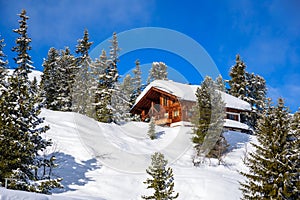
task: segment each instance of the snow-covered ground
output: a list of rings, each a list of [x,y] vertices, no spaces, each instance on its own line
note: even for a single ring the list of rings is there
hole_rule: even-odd
[[[146,195],[152,192],[143,183],[148,176],[145,171],[151,161],[150,157],[153,152],[160,151],[164,153],[173,169],[175,182],[174,190],[179,193],[179,199],[185,199],[189,200],[198,199],[215,200],[228,199],[232,200],[240,198],[239,183],[243,178],[237,171],[246,169],[242,160],[247,151],[253,151],[250,142],[255,142],[256,137],[237,132],[226,132],[225,136],[230,145],[230,150],[225,157],[222,165],[216,165],[217,161],[213,159],[204,161],[205,163],[199,167],[194,167],[192,163],[193,148],[191,147],[190,136],[191,128],[179,126],[175,127],[157,127],[156,131],[159,133],[159,138],[155,140],[148,139],[147,134],[148,124],[141,122],[133,122],[120,126],[113,124],[107,124],[99,123],[87,117],[71,112],[62,112],[43,110],[42,114],[45,118],[51,129],[46,133],[45,137],[53,140],[54,145],[47,150],[47,154],[54,154],[60,167],[54,170],[54,174],[63,178],[64,189],[55,190],[52,195],[45,195],[9,190],[0,187],[0,199],[20,200],[31,199],[35,200],[58,199],[110,199],[114,200],[125,199],[140,199],[141,195]]]
[[[35,70],[32,70],[31,74],[30,72],[28,76],[31,81],[32,79],[33,81],[34,77],[36,77],[38,83],[40,83],[41,79],[41,74],[42,76],[43,72]],[[14,69],[13,71],[13,69],[8,69],[8,73],[9,75],[13,74]]]

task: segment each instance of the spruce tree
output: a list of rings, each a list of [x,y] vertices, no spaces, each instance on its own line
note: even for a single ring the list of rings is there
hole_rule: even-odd
[[[130,101],[130,106],[132,107],[134,104],[137,98],[141,93],[143,88],[142,87],[142,83],[141,74],[142,74],[140,66],[140,62],[141,61],[137,60],[135,62],[135,69],[133,71],[134,76],[133,76],[132,80],[133,90]]]
[[[121,49],[120,49],[118,45],[118,41],[116,32],[114,32],[112,38],[112,40],[110,40],[111,44],[110,49],[110,58],[115,65],[117,65],[117,64],[119,61],[119,53]]]
[[[61,51],[59,59],[57,61],[57,65],[56,74],[54,80],[56,80],[56,94],[55,99],[56,105],[56,109],[62,111],[71,111],[72,109],[73,102],[72,95],[73,93],[74,79],[76,75],[74,74],[77,70],[76,65],[76,61],[75,57],[71,54],[70,50],[67,46],[65,49]]]
[[[195,145],[196,154],[194,162],[196,164],[198,164],[196,160],[200,157],[206,156],[209,157],[214,157],[220,159],[227,147],[227,143],[222,134],[224,121],[224,109],[225,105],[221,97],[220,92],[216,91],[215,84],[210,77],[206,77],[202,83],[196,92],[197,101],[194,110],[194,115],[192,120],[193,126],[193,135],[192,140]]]
[[[197,146],[203,144],[205,136],[209,128],[209,126],[211,118],[211,110],[210,93],[211,89],[209,88],[213,87],[213,83],[211,78],[209,77],[205,77],[205,78],[201,85],[197,90],[195,96],[196,94],[197,101],[194,110],[192,122],[194,126],[193,129],[193,135],[194,133],[192,140],[196,145]]]
[[[116,106],[119,104],[115,102],[122,102],[122,97],[117,94],[119,93],[118,82],[119,77],[117,65],[119,61],[119,53],[120,49],[118,45],[117,35],[114,31],[113,36],[111,41],[110,52],[110,56],[109,60],[106,56],[105,50],[103,51],[100,59],[103,59],[104,69],[103,73],[100,78],[99,81],[97,93],[98,99],[103,99],[98,101],[98,107],[96,113],[98,120],[104,122],[111,122],[115,120],[115,116],[120,115],[118,108]]]
[[[40,87],[42,91],[41,94],[44,104],[47,109],[63,111],[71,111],[72,103],[72,94],[75,77],[77,72],[76,63],[75,57],[71,54],[70,50],[67,46],[65,49],[59,52],[54,48],[50,48],[48,55],[43,64],[44,68],[44,72],[41,80]]]
[[[240,55],[237,55],[236,58],[236,63],[231,69],[230,74],[231,80],[229,80],[230,89],[229,92],[230,94],[243,100],[245,100],[244,99],[246,95],[246,88],[247,82],[246,84],[245,70],[246,66],[242,60],[240,59]]]
[[[241,121],[249,125],[253,129],[255,130],[257,126],[257,121],[259,117],[263,110],[266,99],[266,94],[267,90],[266,87],[266,83],[263,77],[256,75],[252,73],[248,73],[246,70],[246,65],[241,60],[239,55],[237,55],[236,60],[236,64],[232,67],[230,72],[231,80],[229,80],[230,89],[229,92],[230,94],[248,102],[252,108],[251,112],[242,113],[241,117]]]
[[[158,152],[155,152],[151,157],[151,166],[145,171],[152,177],[147,179],[147,180],[143,183],[148,185],[147,188],[148,189],[152,188],[154,191],[153,195],[147,196],[143,195],[141,199],[156,200],[169,200],[178,198],[179,194],[180,193],[175,193],[174,188],[174,183],[173,172],[172,168],[169,167],[167,168],[168,161],[164,159],[164,155]]]
[[[155,121],[153,117],[151,117],[149,124],[148,131],[148,135],[150,138],[152,140],[157,138],[155,127]]]
[[[167,74],[168,76],[167,69],[167,65],[165,63],[161,62],[153,62],[152,64],[152,68],[150,69],[147,81],[147,84],[150,84],[152,81],[157,80],[167,80]]]
[[[294,131],[295,137],[299,139],[300,139],[300,107],[297,112],[295,112],[292,118],[291,127],[292,131]]]
[[[255,73],[250,73],[246,72],[246,80],[247,84],[246,91],[246,95],[244,99],[246,101],[251,105],[252,109],[253,110],[249,113],[245,113],[242,117],[244,117],[244,121],[252,128],[256,131],[257,123],[257,122],[259,118],[262,113],[265,106],[267,88],[266,90],[266,82],[264,78],[258,75],[253,74]]]
[[[26,10],[22,10],[19,21],[20,27],[12,31],[20,35],[16,40],[16,45],[13,49],[17,54],[15,61],[17,66],[12,75],[8,80],[8,87],[0,106],[1,114],[0,125],[1,123],[0,136],[0,181],[3,182],[5,178],[13,178],[17,180],[9,182],[9,188],[46,193],[51,189],[56,187],[60,187],[59,179],[49,179],[45,180],[45,177],[39,177],[35,172],[39,167],[39,158],[38,156],[39,152],[45,150],[52,142],[42,138],[40,135],[44,133],[50,128],[42,124],[44,119],[39,117],[41,110],[41,106],[37,101],[36,95],[31,87],[32,83],[28,78],[28,75],[33,68],[31,59],[27,51],[31,49],[30,45],[31,39],[27,35],[27,21],[29,18],[26,14]]]
[[[124,78],[122,84],[117,84],[112,95],[112,100],[111,104],[113,109],[114,109],[113,116],[113,121],[118,124],[119,124],[130,121],[131,120],[130,107],[130,97],[132,93],[133,89],[132,84],[132,79],[131,77],[128,73]]]
[[[93,102],[92,99],[93,99],[90,88],[92,87],[92,80],[91,59],[89,56],[89,50],[93,42],[89,42],[89,35],[87,29],[85,29],[83,38],[78,40],[78,43],[76,47],[76,53],[80,55],[77,59],[77,64],[78,70],[77,75],[74,82],[73,94],[72,98],[73,102],[72,108],[73,106],[73,111],[89,116],[91,116],[93,108],[91,107]]]
[[[130,117],[130,112],[129,112],[131,107],[131,103],[130,103],[132,92],[133,94],[133,78],[129,75],[131,74],[127,74],[124,78],[122,84],[120,86],[119,90],[121,93],[123,105],[122,104],[122,109],[121,109],[124,114],[125,114],[124,117],[129,119]]]
[[[296,154],[296,156],[291,156],[291,163],[294,163],[295,168],[292,175],[295,178],[292,178],[291,183],[293,186],[294,184],[294,189],[291,193],[291,197],[296,198],[294,197],[300,196],[300,184],[299,180],[300,174],[300,150],[299,152],[300,146],[300,107],[297,112],[295,112],[291,120],[291,132],[294,134],[288,139],[290,139],[292,152]]]
[[[49,49],[47,57],[44,61],[43,64],[44,69],[41,78],[41,79],[40,87],[42,91],[41,94],[43,103],[44,101],[44,106],[48,109],[57,110],[56,106],[54,102],[55,97],[57,94],[57,67],[58,63],[59,55],[58,51],[54,48],[53,47]]]
[[[111,107],[111,95],[113,91],[112,89],[108,87],[110,84],[110,77],[108,74],[108,70],[109,66],[108,65],[108,61],[105,50],[102,50],[102,52],[98,65],[100,65],[103,70],[102,71],[99,75],[98,80],[97,88],[95,92],[95,103],[94,103],[96,114],[96,119],[101,122],[108,123],[112,122],[112,118],[113,114]]]
[[[6,84],[7,69],[8,61],[6,60],[6,56],[3,51],[3,49],[5,46],[4,39],[1,39],[0,37],[0,96],[1,94],[1,90],[5,88]]]
[[[259,122],[258,128],[256,132],[257,136],[258,144],[252,144],[256,149],[254,152],[250,153],[245,165],[249,167],[249,173],[242,172],[240,173],[246,177],[246,182],[241,183],[241,189],[243,193],[243,199],[298,199],[300,194],[299,189],[299,137],[297,137],[296,132],[290,129],[290,118],[288,109],[284,104],[283,99],[279,98],[276,107],[272,106],[270,101],[269,101],[261,119]]]
[[[218,90],[224,92],[226,92],[225,82],[224,81],[221,75],[220,75],[216,78],[215,82],[217,91]]]
[[[107,60],[107,63],[108,67],[106,71],[106,74],[109,79],[109,81],[107,84],[108,88],[113,90],[115,85],[118,81],[119,79],[119,75],[118,71],[117,64],[119,61],[119,53],[121,49],[119,48],[118,44],[117,35],[115,31],[113,34],[113,37],[111,41],[110,52],[110,59]]]

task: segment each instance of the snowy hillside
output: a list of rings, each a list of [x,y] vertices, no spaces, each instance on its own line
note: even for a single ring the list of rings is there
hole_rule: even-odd
[[[39,71],[35,70],[32,70],[31,74],[30,72],[29,75],[29,79],[31,80],[35,79],[33,78],[36,77],[38,84],[41,80],[41,76],[43,73]],[[14,70],[13,69],[9,69],[8,72],[9,76],[10,75],[12,74]]]
[[[43,110],[42,114],[46,119],[46,123],[50,125],[50,129],[44,137],[53,139],[54,145],[46,153],[56,155],[59,168],[53,172],[63,178],[64,189],[53,191],[53,195],[49,196],[18,191],[13,191],[0,188],[0,200],[13,199],[79,199],[140,199],[141,195],[146,195],[150,193],[143,182],[147,177],[145,170],[150,165],[150,155],[157,150],[164,153],[174,171],[175,186],[174,190],[179,193],[179,199],[204,199],[208,200],[223,199],[239,199],[241,195],[238,182],[243,178],[237,171],[245,168],[242,162],[247,145],[247,150],[251,151],[250,141],[254,141],[256,137],[236,132],[227,132],[225,135],[230,145],[230,152],[225,156],[223,165],[216,165],[216,159],[206,160],[205,165],[197,168],[192,165],[191,159],[193,152],[190,140],[190,127],[157,127],[156,131],[160,133],[157,141],[148,139],[147,135],[148,124],[141,122],[132,122],[121,126],[99,123],[87,117],[71,112],[62,112]]]

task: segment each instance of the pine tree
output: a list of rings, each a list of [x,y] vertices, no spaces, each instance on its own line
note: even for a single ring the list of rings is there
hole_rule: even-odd
[[[247,84],[246,91],[246,95],[244,99],[246,101],[250,104],[252,108],[252,112],[248,113],[246,113],[241,117],[244,117],[243,121],[245,121],[249,126],[255,130],[257,126],[257,122],[259,118],[262,113],[265,106],[267,88],[266,90],[266,82],[263,77],[253,74],[255,73],[250,73],[246,72],[246,80]]]
[[[240,173],[247,178],[245,182],[241,184],[241,189],[243,193],[243,199],[298,199],[300,194],[299,189],[299,139],[296,135],[295,132],[290,130],[290,120],[288,108],[284,104],[283,99],[279,98],[278,103],[275,107],[271,105],[271,102],[269,101],[258,126],[257,133],[258,144],[252,144],[256,149],[252,154],[251,152],[245,164],[248,166],[250,171],[248,173],[242,172]]]
[[[111,42],[110,51],[110,59],[108,59],[108,63],[107,61],[108,67],[106,73],[109,79],[109,84],[107,85],[109,89],[114,89],[115,84],[118,82],[119,78],[117,64],[119,61],[119,53],[121,49],[119,48],[118,43],[116,31],[115,33],[114,31],[112,40],[109,42]]]
[[[291,163],[294,163],[295,168],[292,174],[292,176],[295,178],[291,178],[291,185],[295,186],[294,187],[294,191],[290,192],[294,194],[290,194],[292,199],[300,196],[300,184],[299,180],[300,172],[300,150],[299,152],[300,146],[300,107],[297,112],[295,112],[291,120],[291,131],[293,135],[290,137],[291,147],[292,152],[296,154],[296,156],[292,156],[290,157]]]
[[[110,58],[112,62],[113,62],[116,66],[119,61],[119,53],[121,49],[120,49],[118,45],[118,41],[116,32],[114,32],[113,35],[112,40],[110,40],[111,44],[110,49]]]
[[[157,138],[155,127],[155,122],[153,117],[152,116],[149,123],[148,134],[148,135],[150,138],[152,140]]]
[[[6,84],[7,68],[8,62],[9,61],[5,60],[6,58],[6,56],[3,51],[4,46],[5,48],[4,39],[0,39],[0,96],[1,94],[1,90],[5,88]]]
[[[129,120],[130,116],[130,112],[129,112],[131,107],[130,100],[131,96],[133,92],[133,81],[131,76],[129,75],[131,74],[128,74],[124,77],[123,82],[120,86],[120,90],[123,101],[123,108],[122,110],[126,117],[127,115]]]
[[[209,126],[211,119],[211,108],[210,93],[211,89],[213,86],[213,82],[211,78],[209,77],[205,77],[204,81],[202,82],[200,87],[198,88],[197,89],[196,94],[197,100],[192,121],[194,125],[193,132],[195,134],[192,139],[195,144],[199,145],[203,144],[205,136],[209,128]]]
[[[205,78],[201,85],[196,92],[197,101],[194,110],[194,115],[192,120],[193,126],[193,136],[192,140],[195,145],[196,154],[194,163],[198,165],[198,161],[195,161],[200,157],[206,156],[209,157],[217,157],[220,161],[222,156],[227,147],[227,144],[222,135],[223,126],[224,122],[224,109],[225,105],[223,101],[219,92],[215,88],[215,84],[210,77],[205,77]]]
[[[245,77],[245,70],[246,66],[242,60],[240,59],[240,55],[237,55],[236,58],[236,63],[231,69],[230,74],[231,80],[229,80],[230,89],[229,92],[230,94],[243,100],[245,100],[244,99],[246,95],[246,85],[247,85]]]
[[[77,46],[76,47],[76,53],[81,55],[80,56],[79,58],[78,56],[78,62],[80,63],[79,65],[83,63],[89,56],[89,50],[91,46],[93,43],[94,42],[89,42],[89,34],[87,28],[86,30],[85,28],[84,33],[83,39],[79,39],[78,42]]]
[[[174,188],[174,184],[173,171],[171,167],[166,168],[169,161],[165,160],[164,155],[158,152],[155,152],[151,157],[151,166],[145,171],[153,178],[149,178],[143,183],[148,185],[146,189],[152,188],[154,191],[153,195],[149,196],[142,196],[142,199],[146,199],[151,200],[149,199],[158,200],[169,200],[178,198],[179,194],[180,193],[175,193]]]
[[[150,69],[147,81],[147,84],[150,84],[152,81],[157,80],[167,80],[167,65],[165,63],[161,62],[153,62],[152,64],[152,68]]]
[[[71,54],[70,50],[67,46],[65,49],[59,52],[54,48],[50,48],[47,58],[43,64],[44,68],[44,72],[42,76],[40,87],[42,91],[42,98],[44,102],[45,107],[52,110],[67,111],[71,111],[72,103],[72,93],[74,82],[75,77],[77,72],[76,63],[75,57]]]
[[[140,62],[141,61],[137,60],[135,62],[135,69],[133,71],[134,76],[133,76],[132,80],[133,90],[130,101],[130,106],[131,108],[134,104],[137,98],[141,93],[143,88],[142,87],[142,83],[141,74],[142,74],[140,66]]]
[[[120,124],[131,120],[130,107],[130,97],[132,93],[133,89],[132,84],[132,80],[131,75],[127,74],[124,79],[122,84],[117,84],[112,95],[112,100],[111,104],[113,109],[114,109],[113,116],[113,121],[118,124]]]
[[[47,109],[57,110],[55,105],[54,102],[55,97],[57,93],[57,72],[57,63],[59,58],[59,54],[57,50],[54,47],[50,48],[48,52],[47,59],[44,60],[43,65],[44,69],[42,74],[41,79],[40,87],[42,91],[42,94],[41,94],[44,104]]]
[[[55,101],[56,109],[60,111],[70,111],[72,110],[73,100],[72,98],[74,81],[75,75],[76,77],[75,73],[77,70],[76,65],[76,61],[75,57],[71,54],[70,50],[68,47],[64,48],[66,49],[61,51],[60,56],[57,61],[57,65],[56,72],[54,79],[55,81],[56,79],[56,92]]]
[[[97,88],[95,92],[95,104],[94,102],[96,114],[96,119],[101,122],[108,123],[112,122],[112,118],[113,114],[111,107],[111,94],[113,91],[112,89],[108,87],[110,84],[110,77],[108,74],[108,70],[109,66],[108,65],[108,61],[105,50],[102,50],[102,53],[98,64],[101,66],[102,70],[103,71],[99,74]]]
[[[14,178],[18,180],[9,183],[9,188],[40,192],[48,192],[48,189],[61,186],[58,179],[52,179],[44,180],[44,177],[38,177],[35,172],[38,168],[39,159],[38,157],[38,153],[51,145],[51,141],[42,138],[41,135],[47,131],[49,127],[42,124],[44,119],[39,117],[41,110],[41,106],[37,101],[36,95],[31,87],[32,83],[28,80],[28,75],[33,68],[31,59],[27,51],[31,49],[30,45],[31,39],[27,35],[27,23],[28,17],[25,10],[22,10],[19,21],[20,27],[13,32],[20,34],[16,41],[16,45],[12,50],[18,53],[15,59],[17,66],[13,74],[8,80],[8,87],[0,106],[0,110],[2,111],[0,121],[1,126],[0,133],[0,181],[3,182],[5,178]]]
[[[226,91],[225,83],[221,75],[220,75],[216,78],[215,82],[217,91],[218,90],[224,92]]]
[[[295,137],[299,139],[300,139],[300,107],[297,112],[295,112],[292,118],[291,127],[292,131],[294,131]]]
[[[72,94],[73,94],[72,98],[73,102],[73,111],[89,116],[91,116],[93,111],[92,105],[93,101],[93,94],[91,94],[90,88],[92,87],[92,83],[91,64],[91,59],[89,56],[89,52],[88,52],[93,42],[89,42],[89,37],[87,29],[85,29],[83,39],[79,39],[76,48],[76,53],[80,54],[81,55],[77,58],[77,62],[78,72],[74,82],[74,86]]]
[[[98,109],[97,117],[99,121],[106,122],[111,122],[115,120],[115,116],[119,116],[120,115],[119,111],[117,107],[119,104],[115,102],[123,102],[122,97],[118,95],[119,91],[118,90],[118,82],[119,76],[117,67],[117,63],[119,62],[118,54],[120,50],[118,45],[117,34],[113,32],[113,37],[111,41],[110,52],[110,59],[107,59],[105,51],[101,52],[103,53],[102,57],[105,59],[104,66],[104,71],[100,78],[99,82],[98,91],[97,90],[98,95],[103,100],[98,103],[102,110]]]

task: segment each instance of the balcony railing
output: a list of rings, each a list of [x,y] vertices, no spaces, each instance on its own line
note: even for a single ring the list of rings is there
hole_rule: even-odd
[[[172,123],[172,119],[166,118],[162,118],[158,119],[155,119],[155,124],[160,125],[168,124]]]

